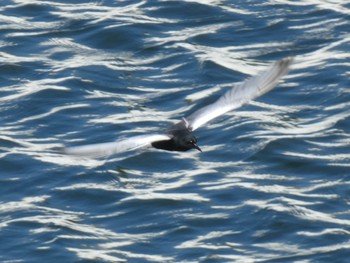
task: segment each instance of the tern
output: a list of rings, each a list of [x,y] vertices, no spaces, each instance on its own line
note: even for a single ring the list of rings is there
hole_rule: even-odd
[[[221,96],[218,100],[213,103],[201,108],[172,126],[162,133],[149,134],[134,136],[112,142],[86,145],[69,147],[64,147],[64,152],[70,155],[86,157],[102,157],[137,149],[142,147],[151,146],[155,148],[170,151],[186,151],[191,149],[195,149],[202,151],[197,144],[197,138],[191,133],[205,124],[229,111],[236,109],[249,102],[261,96],[274,88],[282,77],[286,75],[293,61],[293,57],[288,57],[274,63],[265,70],[256,75],[249,78],[229,90]]]

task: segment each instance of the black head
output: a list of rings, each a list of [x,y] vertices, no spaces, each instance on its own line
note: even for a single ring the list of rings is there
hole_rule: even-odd
[[[179,134],[178,136],[174,137],[174,141],[182,148],[185,150],[193,149],[193,148],[198,150],[202,152],[202,151],[197,144],[197,138],[194,136],[189,132],[184,134]]]

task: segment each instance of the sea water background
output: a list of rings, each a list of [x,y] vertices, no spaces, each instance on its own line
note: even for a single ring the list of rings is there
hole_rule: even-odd
[[[1,0],[0,10],[0,262],[326,262],[349,262],[350,254],[350,45],[350,1],[333,0],[207,1],[88,1]],[[65,156],[54,150],[61,146],[113,141],[119,138],[163,130],[176,121],[216,99],[226,89],[263,69],[271,63],[286,56],[296,56],[293,70],[276,89],[254,102],[222,117],[195,132],[204,153],[194,151],[175,153],[148,149],[102,159],[79,159]]]

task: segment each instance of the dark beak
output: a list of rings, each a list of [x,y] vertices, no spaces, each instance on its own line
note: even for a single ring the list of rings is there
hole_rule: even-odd
[[[199,146],[195,143],[193,143],[194,148],[201,152],[202,152],[202,151]]]

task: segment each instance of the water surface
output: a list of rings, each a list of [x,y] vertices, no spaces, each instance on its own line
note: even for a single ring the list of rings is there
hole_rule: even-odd
[[[2,262],[256,262],[346,262],[350,255],[349,174],[350,164],[350,94],[349,90],[350,64],[350,1],[290,1],[286,0],[256,1],[78,1],[4,0],[0,8],[0,218],[0,258]],[[181,153],[147,149],[101,159],[73,158],[54,151],[60,146],[113,141],[119,138],[162,130],[200,107],[213,101],[228,88],[263,69],[275,61],[288,56],[295,56],[295,63],[291,72],[277,88],[258,100],[214,121],[195,132],[203,152],[192,151]]]

